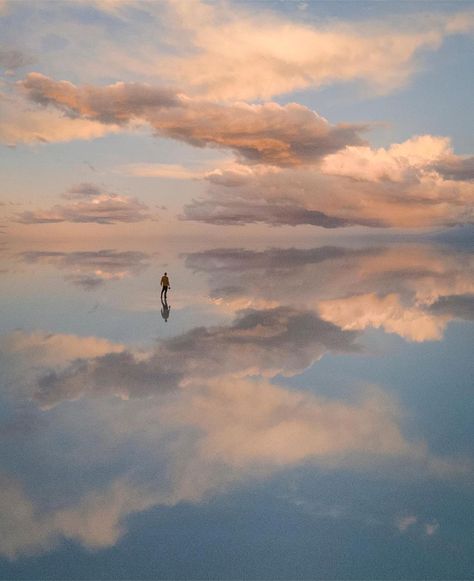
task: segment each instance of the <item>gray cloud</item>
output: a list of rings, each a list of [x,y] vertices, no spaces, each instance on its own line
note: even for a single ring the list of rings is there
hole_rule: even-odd
[[[199,381],[227,375],[292,375],[309,366],[328,351],[353,352],[359,349],[354,343],[358,333],[342,330],[331,323],[323,321],[312,312],[298,309],[280,307],[273,309],[247,311],[240,314],[231,326],[199,327],[172,339],[162,342],[148,355],[136,354],[126,351],[108,354],[98,357],[76,360],[63,370],[51,370],[39,378],[35,397],[43,407],[50,407],[66,399],[76,399],[84,395],[102,395],[113,394],[123,397],[141,397],[162,393],[176,388],[190,381]]]
[[[149,207],[137,199],[107,192],[91,184],[80,184],[62,196],[70,201],[65,204],[58,204],[47,210],[24,211],[17,216],[16,221],[23,224],[41,224],[66,222],[79,223],[93,223],[107,225],[118,223],[131,223],[144,221],[150,219]]]
[[[275,165],[290,166],[313,162],[330,153],[335,152],[349,145],[356,145],[364,143],[359,134],[369,126],[358,124],[344,124],[332,125],[325,119],[306,107],[293,103],[282,106],[275,103],[252,105],[241,103],[218,103],[191,98],[168,89],[162,89],[136,83],[132,84],[118,83],[106,87],[76,86],[66,81],[56,81],[38,73],[30,73],[20,85],[28,99],[43,106],[51,105],[71,116],[105,123],[126,124],[134,120],[140,120],[149,124],[158,135],[173,138],[199,147],[208,146],[231,149],[243,159],[250,163],[262,162]]]
[[[464,158],[455,156],[451,156],[432,165],[432,168],[445,178],[451,180],[458,180],[463,181],[474,180],[474,156]]]
[[[273,299],[276,292],[281,298],[295,292],[295,286],[290,290],[286,281],[298,281],[297,290],[298,300],[301,300],[301,291],[306,289],[314,293],[323,284],[332,284],[327,268],[348,272],[347,268],[353,269],[361,259],[383,255],[384,249],[375,247],[358,249],[330,246],[323,246],[309,249],[291,248],[273,248],[261,251],[254,251],[241,248],[232,248],[214,249],[186,254],[185,263],[188,268],[196,272],[205,272],[209,279],[211,296],[231,297],[245,292],[249,285],[254,295],[258,297],[257,281],[266,280],[265,288],[268,298]],[[243,279],[245,273],[245,283]]]
[[[28,65],[32,63],[32,59],[25,54],[21,51],[17,49],[11,49],[4,47],[0,46],[0,68],[6,69],[8,71],[13,71],[17,69]]]
[[[100,187],[95,184],[83,182],[70,188],[67,192],[62,195],[63,198],[68,199],[84,199],[93,198],[101,195],[103,192]]]
[[[443,296],[430,306],[430,311],[436,314],[443,315],[448,315],[458,319],[469,320],[474,320],[474,294],[466,294],[462,295],[453,295]]]
[[[341,218],[330,216],[318,211],[296,206],[290,203],[250,203],[243,200],[219,200],[215,198],[207,200],[198,200],[184,207],[183,219],[203,222],[216,225],[242,225],[261,222],[275,226],[282,225],[288,225],[295,226],[305,224],[320,226],[326,228],[334,228],[352,225],[350,221]]]
[[[142,116],[150,108],[157,109],[179,105],[179,101],[175,91],[165,88],[158,88],[138,83],[125,83],[121,82],[105,87],[96,87],[89,85],[78,87],[67,81],[56,81],[38,73],[30,73],[21,84],[25,90],[30,100],[42,105],[52,105],[72,116],[82,116],[105,123],[125,123],[134,118]]]
[[[356,249],[333,246],[323,246],[309,249],[293,248],[273,248],[261,251],[246,250],[245,248],[231,248],[215,249],[186,254],[185,263],[188,268],[196,272],[207,273],[212,297],[234,298],[250,292],[256,299],[265,297],[270,300],[286,301],[290,294],[295,301],[307,303],[306,297],[325,296],[328,292],[330,297],[339,292],[347,292],[347,283],[340,284],[340,280],[334,278],[348,273],[348,278],[356,278],[356,272],[365,259],[376,259],[385,253],[387,249],[375,247]],[[260,284],[262,280],[266,281],[263,288]],[[358,284],[362,282],[359,275]],[[259,289],[264,289],[263,295]]]
[[[184,207],[183,218],[213,224],[238,224],[262,222],[274,225],[311,224],[326,227],[357,225],[375,227],[407,227],[452,226],[458,224],[474,223],[472,199],[472,184],[461,180],[457,182],[441,181],[439,177],[420,176],[409,172],[399,181],[391,180],[356,179],[350,175],[330,175],[313,168],[285,168],[280,171],[256,171],[243,174],[238,169],[209,174],[207,178],[210,183],[207,194]]]
[[[87,290],[94,289],[108,281],[119,280],[139,273],[148,268],[149,255],[139,251],[127,251],[101,250],[99,251],[87,251],[66,253],[62,252],[30,251],[21,253],[19,257],[22,261],[32,264],[42,263],[51,264],[62,270],[66,271],[66,279],[71,282],[80,286]]]

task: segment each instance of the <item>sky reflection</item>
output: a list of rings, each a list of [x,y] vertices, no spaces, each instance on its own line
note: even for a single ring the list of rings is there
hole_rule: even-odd
[[[452,533],[459,519],[458,494],[472,494],[472,458],[470,446],[456,434],[460,427],[473,434],[467,415],[472,362],[465,349],[472,339],[473,290],[472,257],[462,248],[437,244],[363,244],[260,249],[212,248],[194,253],[187,248],[174,249],[169,302],[174,309],[166,326],[161,316],[158,283],[161,273],[159,258],[141,251],[7,251],[2,283],[12,290],[23,276],[43,283],[23,290],[21,304],[35,300],[35,308],[43,313],[42,326],[21,321],[1,338],[2,388],[2,437],[7,444],[2,463],[2,566],[5,574],[24,575],[49,554],[47,569],[64,560],[64,548],[71,545],[85,577],[92,575],[100,551],[143,543],[148,546],[163,511],[179,511],[198,533],[204,548],[215,541],[208,520],[227,510],[237,540],[251,524],[265,537],[266,524],[236,519],[236,500],[249,510],[255,494],[263,495],[261,511],[288,515],[314,538],[351,531],[346,540],[388,535],[392,549],[404,547],[408,539],[425,554],[425,571],[456,549],[462,556],[469,549],[469,526],[464,522],[465,542]],[[65,302],[83,322],[80,332],[62,319],[58,329],[58,304],[51,305],[51,289],[62,281]],[[186,577],[190,561],[182,566],[165,560],[160,573]],[[123,319],[117,326],[135,324],[136,333],[110,331],[111,320]],[[377,504],[363,506],[360,486],[372,490]],[[386,485],[397,488],[397,502],[379,496]],[[418,502],[420,487],[433,497],[429,510]],[[344,566],[331,568],[321,555],[323,569],[334,575],[344,575]],[[171,553],[181,525],[175,522],[172,536],[165,543]],[[327,486],[345,489],[340,501],[334,501]],[[100,312],[119,292],[122,298],[99,317]],[[232,575],[241,569],[221,566],[222,575]],[[141,315],[152,321],[151,328],[140,328]],[[447,486],[452,492],[441,501],[435,499]],[[465,411],[453,409],[454,393]],[[154,296],[153,302],[137,306],[145,296]],[[301,571],[312,571],[308,555]],[[461,559],[456,570],[462,572],[466,562]],[[80,313],[91,304],[90,317]],[[257,555],[248,547],[250,563]],[[99,283],[82,284],[93,276]]]

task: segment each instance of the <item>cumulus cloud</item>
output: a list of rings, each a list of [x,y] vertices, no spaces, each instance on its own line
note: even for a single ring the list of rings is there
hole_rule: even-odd
[[[87,290],[92,290],[109,281],[115,281],[137,275],[148,267],[149,255],[139,251],[99,250],[101,251],[63,252],[31,251],[24,252],[19,255],[20,260],[30,264],[50,264],[66,272],[65,279]],[[91,195],[95,195],[92,188]]]
[[[374,182],[386,181],[399,182],[416,179],[420,174],[432,171],[436,164],[448,159],[458,159],[453,153],[449,138],[429,135],[423,135],[411,138],[404,142],[393,144],[387,148],[374,149],[369,146],[349,146],[345,150],[326,156],[321,165],[322,173],[344,176],[359,180]]]
[[[323,319],[329,320],[345,329],[361,330],[369,327],[378,328],[382,327],[386,332],[395,333],[408,340],[422,342],[428,340],[438,340],[442,338],[444,330],[450,318],[445,316],[434,316],[422,308],[414,306],[410,307],[402,304],[398,295],[393,293],[381,297],[373,293],[332,300],[320,301],[318,308]]]
[[[359,350],[355,342],[357,334],[351,331],[342,331],[333,324],[322,320],[310,311],[279,307],[274,309],[243,311],[230,326],[199,327],[174,338],[161,342],[148,353],[138,353],[128,350],[118,349],[99,356],[88,357],[84,355],[62,368],[48,369],[46,365],[37,378],[35,397],[44,408],[51,407],[64,400],[73,400],[85,395],[97,396],[113,394],[121,398],[142,397],[164,393],[183,387],[191,382],[229,375],[234,376],[261,375],[272,377],[279,374],[287,376],[296,374],[312,364],[327,352],[355,352]]]
[[[185,219],[221,225],[261,222],[273,225],[291,225],[308,224],[331,228],[351,225],[412,228],[449,226],[474,223],[474,188],[471,178],[471,158],[455,157],[448,139],[428,135],[418,136],[387,148],[373,149],[364,144],[359,135],[365,126],[350,124],[333,125],[306,107],[293,103],[283,106],[273,103],[254,105],[243,103],[213,103],[145,85],[119,83],[105,87],[77,86],[65,81],[56,81],[38,73],[32,73],[20,84],[27,97],[40,105],[51,105],[74,117],[102,123],[128,124],[132,122],[148,123],[158,135],[184,141],[198,147],[208,146],[232,149],[244,163],[256,165],[255,170],[243,171],[236,165],[205,174],[209,184],[208,195],[185,206],[183,215]],[[55,213],[44,215],[26,215],[24,220],[57,221]],[[282,171],[261,171],[262,164]]]
[[[441,338],[447,324],[455,318],[470,320],[472,316],[472,296],[474,285],[472,255],[452,248],[434,247],[426,244],[352,249],[341,247],[324,247],[308,249],[278,248],[261,251],[251,251],[239,248],[209,250],[186,255],[186,266],[195,271],[208,275],[211,301],[225,308],[253,307],[265,300],[275,306],[291,302],[303,308],[312,309],[326,320],[346,329],[363,329],[369,327],[380,327],[412,341],[436,340]]]
[[[70,201],[66,204],[59,204],[54,206],[49,210],[26,211],[19,214],[16,220],[23,224],[42,224],[66,222],[79,223],[93,223],[107,225],[114,224],[119,222],[130,223],[148,220],[151,216],[148,211],[148,207],[137,199],[107,192],[89,184],[83,184],[79,187],[71,190],[63,196]]]
[[[199,147],[208,146],[231,149],[248,162],[290,166],[316,161],[325,155],[351,145],[363,144],[360,133],[368,127],[360,124],[341,124],[333,125],[313,111],[294,102],[283,106],[272,102],[256,105],[241,102],[231,103],[218,103],[192,98],[169,90],[136,83],[119,83],[104,87],[85,86],[79,87],[67,81],[56,81],[38,73],[30,73],[20,85],[27,98],[41,105],[51,105],[70,116],[103,123],[124,124],[137,120],[148,123],[157,135],[176,139]]]
[[[472,181],[459,179],[448,179],[435,169],[446,160],[457,159],[452,152],[449,139],[426,135],[413,138],[401,144],[394,144],[387,149],[373,149],[367,146],[349,146],[336,153],[327,155],[322,159],[319,167],[284,168],[275,172],[239,172],[236,168],[206,177],[210,183],[207,196],[193,201],[184,207],[183,218],[214,224],[261,222],[272,224],[316,224],[327,227],[354,225],[413,228],[456,225],[474,222],[474,187]]]
[[[384,22],[298,22],[283,17],[270,10],[252,11],[233,6],[192,2],[171,2],[174,27],[182,33],[177,56],[162,59],[159,71],[181,83],[191,87],[195,92],[220,99],[265,99],[277,94],[340,82],[363,81],[370,85],[372,91],[388,92],[405,84],[420,66],[419,51],[424,50],[437,50],[448,35],[471,34],[474,28],[474,15],[470,10],[450,15],[416,14],[407,19],[398,19],[388,25]]]

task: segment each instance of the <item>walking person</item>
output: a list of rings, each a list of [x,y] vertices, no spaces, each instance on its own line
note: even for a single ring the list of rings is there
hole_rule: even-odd
[[[165,302],[167,299],[167,293],[170,288],[170,284],[169,279],[166,272],[165,272],[161,279],[161,284],[162,288],[161,292],[161,296],[162,300],[164,295]]]

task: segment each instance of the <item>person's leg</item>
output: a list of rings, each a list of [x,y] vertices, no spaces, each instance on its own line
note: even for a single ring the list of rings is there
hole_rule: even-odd
[[[167,299],[167,295],[168,287],[166,286],[162,288],[164,288],[164,292],[165,302]]]

